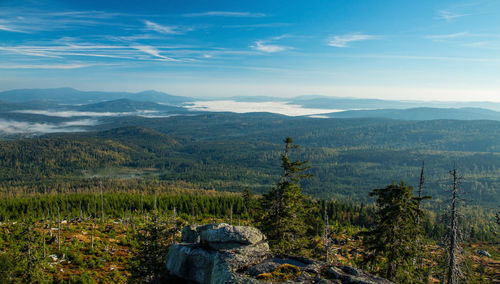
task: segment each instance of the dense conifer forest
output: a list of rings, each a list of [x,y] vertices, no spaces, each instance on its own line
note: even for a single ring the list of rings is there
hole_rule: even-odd
[[[448,209],[451,183],[448,171],[455,162],[462,177],[461,183],[463,204],[460,208],[459,223],[465,249],[466,277],[477,280],[494,278],[499,264],[477,257],[477,249],[488,250],[495,260],[499,253],[494,244],[498,241],[497,214],[499,166],[495,132],[489,131],[497,123],[484,121],[467,122],[469,134],[463,136],[463,127],[451,121],[413,122],[409,121],[289,118],[264,114],[246,115],[212,114],[161,119],[154,123],[148,120],[148,127],[141,126],[141,118],[122,119],[120,128],[112,118],[95,132],[45,135],[41,137],[0,140],[0,211],[3,278],[6,282],[45,280],[59,283],[102,282],[149,282],[164,274],[164,256],[169,244],[179,239],[181,228],[186,224],[220,222],[257,226],[270,236],[270,242],[276,251],[295,246],[297,254],[323,260],[326,241],[330,261],[353,265],[383,276],[396,279],[440,277],[445,272],[445,243],[449,221]],[[413,259],[398,259],[396,272],[387,272],[389,255],[376,253],[377,243],[372,243],[362,235],[376,229],[381,223],[377,215],[381,207],[369,193],[376,189],[405,181],[409,188],[418,186],[422,161],[425,161],[425,183],[422,193],[433,197],[420,205],[424,213],[419,221],[421,235],[419,239],[421,266],[409,274],[400,274]],[[272,208],[272,189],[295,190],[289,203],[304,210],[304,217],[286,231],[302,238],[287,241],[264,228],[274,228],[279,219],[265,223],[266,208]],[[307,178],[293,178],[287,183],[281,183],[285,164],[302,167],[294,161],[306,161]],[[293,147],[284,161],[281,132],[295,133],[300,148]],[[323,231],[328,220],[328,235]],[[407,194],[416,195],[412,188]]]

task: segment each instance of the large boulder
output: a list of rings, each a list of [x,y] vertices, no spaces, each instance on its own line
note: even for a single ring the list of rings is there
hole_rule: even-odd
[[[265,236],[256,228],[247,226],[233,226],[223,223],[221,223],[214,226],[203,228],[200,232],[199,230],[201,244],[207,245],[216,250],[239,248],[239,247],[257,244],[265,240]]]
[[[252,283],[251,279],[244,280],[235,273],[235,271],[261,262],[270,255],[269,245],[265,240],[265,236],[257,229],[253,227],[239,226],[233,226],[223,223],[198,226],[188,226],[182,229],[181,234],[181,243],[172,245],[167,256],[166,266],[170,274],[181,278],[199,283]]]
[[[177,244],[173,244],[170,248],[167,257],[166,265],[171,275],[175,275],[184,279],[194,281],[198,283],[211,283],[211,274],[214,261],[217,252],[203,249],[195,245]]]
[[[272,256],[265,236],[257,228],[242,226],[233,226],[223,223],[198,226],[190,226],[183,228],[181,238],[182,243],[171,245],[167,256],[166,265],[170,274],[184,280],[199,283],[211,283],[215,284],[236,283],[333,283],[386,284],[391,282],[351,267],[345,266],[334,266],[330,264],[301,257],[287,256]]]

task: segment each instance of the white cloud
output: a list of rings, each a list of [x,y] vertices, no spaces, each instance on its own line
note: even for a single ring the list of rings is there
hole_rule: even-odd
[[[483,47],[487,46],[490,42],[486,41],[479,41],[477,42],[466,43],[462,45],[464,46],[469,47]]]
[[[254,49],[265,52],[269,53],[280,52],[288,49],[288,47],[284,46],[270,44],[266,44],[266,42],[264,41],[256,41],[254,46],[252,46]]]
[[[280,27],[289,26],[292,24],[288,23],[280,22],[274,22],[276,23],[271,23],[251,24],[243,24],[227,25],[222,26],[225,28],[269,28]]]
[[[454,20],[455,19],[466,16],[468,16],[468,14],[461,14],[447,10],[442,10],[438,11],[438,18],[441,19],[445,20],[446,22],[450,22]]]
[[[112,58],[128,60],[137,60],[146,61],[150,60],[161,61],[177,61],[188,62],[190,56],[199,57],[199,54],[205,54],[213,52],[217,52],[217,49],[207,50],[196,49],[196,47],[184,45],[165,45],[153,46],[140,44],[124,45],[111,45],[101,44],[64,42],[62,45],[58,42],[54,42],[58,45],[45,45],[33,46],[29,45],[7,46],[0,46],[0,58],[4,53],[17,54],[27,56],[65,59],[70,62],[71,58],[75,62],[79,63],[80,58],[74,59],[75,56],[82,57]],[[57,68],[62,69],[64,64],[58,65],[51,65],[53,69]],[[79,66],[67,66],[67,69],[81,67],[85,66],[77,65]],[[38,66],[32,65],[25,65],[32,69]],[[182,60],[174,58],[182,55]],[[103,63],[104,64],[91,64],[94,65],[112,65]],[[12,62],[19,62],[15,58]],[[38,67],[50,67],[48,65]],[[144,56],[145,53],[151,56]],[[9,67],[4,64],[5,68]],[[19,64],[12,64],[17,66]]]
[[[165,56],[161,55],[159,51],[155,48],[151,46],[141,45],[137,46],[132,46],[132,48],[136,49],[145,53],[161,59],[167,61],[178,61],[178,60]]]
[[[17,47],[0,47],[0,51],[5,51],[18,54],[31,56],[44,57],[60,58],[60,57],[50,52],[50,51],[39,49],[21,46]]]
[[[76,69],[89,67],[94,66],[96,66],[96,64],[41,64],[35,65],[23,64],[5,65],[1,65],[0,63],[0,69]]]
[[[441,40],[444,39],[450,39],[457,38],[465,36],[469,34],[468,32],[460,32],[456,33],[448,34],[434,35],[430,35],[424,36],[424,38],[429,39]]]
[[[335,36],[330,40],[328,44],[329,46],[338,47],[348,47],[350,42],[369,40],[375,40],[380,38],[378,36],[363,34],[346,34],[348,35]]]
[[[50,30],[65,30],[72,27],[89,26],[96,26],[104,24],[109,24],[109,19],[122,15],[115,13],[109,13],[98,11],[74,11],[51,13],[46,11],[30,9],[31,10],[13,8],[9,9],[8,8],[0,11],[0,15],[3,19],[0,19],[0,30],[15,32],[27,33]],[[19,16],[21,14],[24,16]]]
[[[181,32],[177,29],[180,27],[176,26],[167,26],[161,25],[147,20],[143,22],[146,24],[146,28],[153,31],[164,34],[177,34]]]
[[[231,17],[265,17],[266,15],[262,13],[241,12],[227,11],[210,11],[206,12],[194,13],[184,14],[185,17],[199,17],[210,16]]]
[[[5,25],[0,25],[0,31],[16,32],[21,33],[26,33],[25,31],[21,31],[21,30],[9,27]]]

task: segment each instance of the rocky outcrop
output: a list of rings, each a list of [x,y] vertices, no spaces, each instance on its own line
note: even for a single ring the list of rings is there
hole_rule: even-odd
[[[270,251],[264,235],[257,228],[242,226],[232,226],[224,223],[199,226],[188,226],[183,229],[181,235],[181,243],[172,245],[169,251],[166,264],[167,268],[171,274],[181,278],[199,283],[236,283],[243,280],[234,272],[264,261],[270,256]]]
[[[357,269],[345,266],[335,266],[325,263],[305,258],[285,256],[278,257],[271,254],[265,237],[257,228],[245,226],[233,226],[223,223],[198,226],[189,226],[182,229],[181,243],[172,245],[167,256],[166,265],[170,274],[186,281],[197,283],[278,283],[282,282],[293,283],[392,283],[384,279],[379,278]]]

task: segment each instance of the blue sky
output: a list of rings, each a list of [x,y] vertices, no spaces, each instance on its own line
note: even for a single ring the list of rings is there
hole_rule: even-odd
[[[347,1],[233,1],[38,1],[0,0],[0,90],[20,88],[72,87],[84,90],[133,91],[153,89],[173,94],[198,97],[257,95],[286,97],[313,94],[340,96],[417,100],[483,100],[500,101],[500,1],[387,1],[381,0]]]

